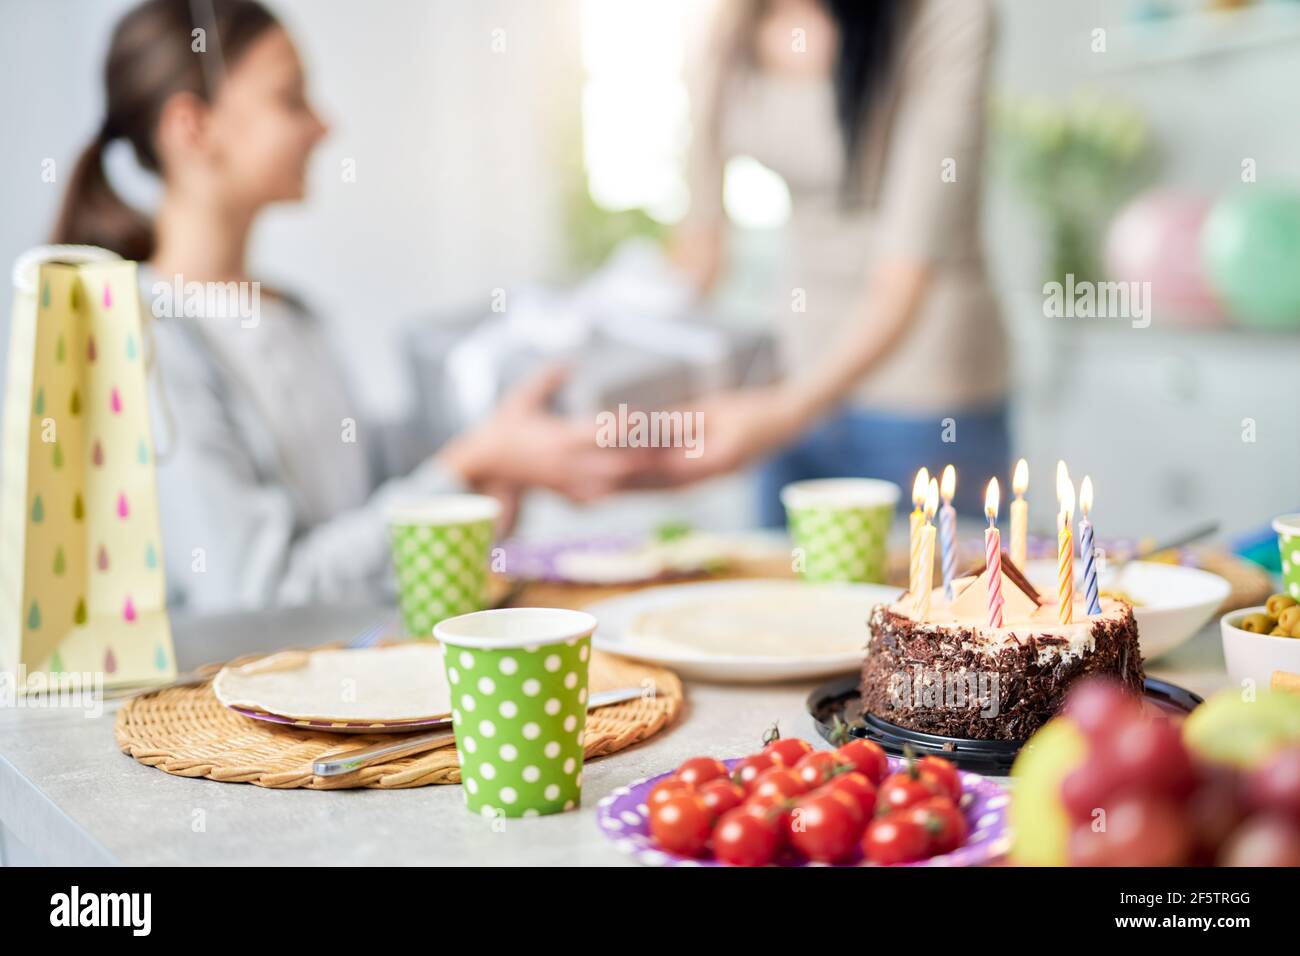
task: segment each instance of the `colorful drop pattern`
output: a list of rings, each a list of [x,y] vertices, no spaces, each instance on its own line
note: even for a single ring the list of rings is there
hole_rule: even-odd
[[[154,613],[164,602],[145,392],[145,368],[140,364],[134,267],[126,262],[79,267],[42,266],[39,298],[29,306],[35,311],[36,347],[29,435],[27,567],[23,577],[23,630],[46,649],[44,664],[52,672],[98,668],[126,680],[171,673],[174,663],[165,619]],[[58,439],[44,445],[39,430],[47,414],[53,416]],[[94,621],[105,620],[100,637]]]

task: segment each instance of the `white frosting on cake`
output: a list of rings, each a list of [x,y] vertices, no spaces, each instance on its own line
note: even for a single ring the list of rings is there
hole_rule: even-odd
[[[955,615],[944,597],[943,588],[936,588],[931,596],[930,609],[924,620],[917,622],[916,628],[923,631],[944,632],[960,629],[974,631],[974,639],[963,639],[962,648],[991,656],[1006,646],[1023,643],[1028,636],[1063,638],[1064,644],[1039,644],[1039,661],[1043,662],[1064,656],[1079,656],[1094,647],[1094,625],[1103,620],[1122,620],[1129,609],[1124,602],[1102,597],[1100,615],[1087,616],[1083,597],[1075,596],[1072,623],[1063,625],[1058,622],[1058,603],[1047,600],[1027,616],[1015,621],[1005,621],[1002,628],[989,627],[982,616]],[[915,620],[911,598],[906,595],[888,607],[892,613]]]

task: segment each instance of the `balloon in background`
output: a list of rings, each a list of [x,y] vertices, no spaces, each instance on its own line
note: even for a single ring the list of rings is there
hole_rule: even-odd
[[[1212,208],[1204,227],[1201,246],[1206,269],[1211,282],[1234,318],[1243,324],[1271,328],[1300,327],[1300,194],[1251,186],[1221,200]]]
[[[1203,271],[1200,250],[1201,230],[1211,204],[1207,198],[1164,190],[1154,190],[1140,195],[1124,207],[1112,222],[1106,238],[1105,256],[1108,275],[1112,279],[1131,282],[1150,282],[1152,310],[1160,323],[1211,324],[1223,322],[1223,313]]]

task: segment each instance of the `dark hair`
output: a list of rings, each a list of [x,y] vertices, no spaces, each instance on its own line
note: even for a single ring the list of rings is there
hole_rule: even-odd
[[[862,135],[869,108],[891,66],[892,54],[904,5],[897,0],[823,0],[824,6],[839,30],[839,47],[832,75],[836,100],[836,110],[846,155],[846,191],[851,193],[856,182]]]
[[[161,171],[154,140],[162,108],[170,96],[186,91],[210,102],[221,68],[233,64],[264,31],[278,24],[274,16],[256,0],[147,0],[130,10],[118,23],[113,33],[104,72],[106,107],[102,126],[75,164],[52,238],[53,242],[98,245],[133,260],[147,260],[154,252],[153,226],[145,216],[125,203],[109,184],[103,166],[104,149],[117,138],[127,140],[141,166],[153,172]]]

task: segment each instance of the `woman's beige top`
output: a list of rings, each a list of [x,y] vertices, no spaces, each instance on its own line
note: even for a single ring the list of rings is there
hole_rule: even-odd
[[[743,56],[716,50],[719,72],[703,84],[691,159],[692,222],[722,219],[722,170],[726,160],[739,154],[752,157],[784,177],[792,197],[780,338],[788,372],[808,374],[833,349],[851,322],[871,321],[863,306],[874,264],[890,258],[930,264],[934,276],[910,329],[892,351],[866,375],[850,399],[858,407],[916,413],[946,413],[999,401],[1007,392],[1007,342],[984,268],[979,222],[986,84],[994,27],[988,0],[916,0],[907,12],[895,42],[893,68],[875,96],[866,122],[860,164],[861,203],[849,209],[841,201],[845,160],[831,80],[765,74]],[[806,311],[793,311],[794,289],[805,290]]]

